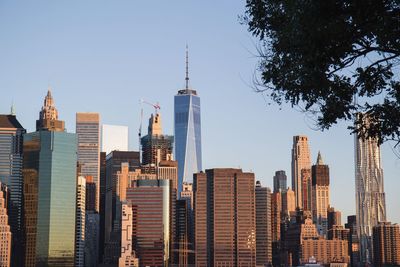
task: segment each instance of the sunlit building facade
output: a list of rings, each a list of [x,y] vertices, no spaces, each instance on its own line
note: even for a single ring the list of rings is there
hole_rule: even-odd
[[[177,94],[174,98],[174,126],[175,148],[175,156],[178,163],[178,168],[179,172],[178,177],[178,196],[182,190],[182,182],[192,182],[194,173],[200,172],[202,169],[202,159],[201,136],[201,119],[200,98],[195,90],[189,88],[188,65],[188,56],[186,53],[186,85],[185,89],[179,90]]]
[[[100,124],[99,126],[100,117],[98,113],[76,113],[76,131],[78,142],[78,160],[81,165],[81,176],[91,176],[96,186],[96,197],[95,199],[96,211],[99,211],[99,201],[100,183],[99,179],[100,171]]]
[[[9,223],[7,212],[7,206],[8,190],[7,186],[0,181],[0,267],[11,267],[11,241],[12,235]]]
[[[380,147],[377,139],[371,138],[359,138],[356,134],[355,139],[355,180],[356,202],[356,207],[358,231],[360,246],[360,250],[361,256],[360,261],[363,263],[372,263],[373,259],[373,252],[372,235],[373,227],[382,221],[386,221],[386,210],[384,186],[383,170],[381,166],[381,160]],[[363,116],[364,123],[368,125],[371,119],[364,115],[359,114],[358,116]]]
[[[301,171],[304,169],[310,169],[311,167],[310,151],[308,141],[308,136],[293,136],[292,159],[292,188],[295,193],[296,201],[295,200],[296,207],[302,208],[303,204],[303,196]]]

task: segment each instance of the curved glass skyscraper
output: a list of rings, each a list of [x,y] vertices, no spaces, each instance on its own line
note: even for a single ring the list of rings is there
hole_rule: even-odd
[[[178,91],[178,93],[174,98],[174,121],[175,153],[175,157],[178,163],[178,195],[179,197],[182,190],[182,182],[192,182],[193,174],[202,171],[201,136],[201,126],[200,103],[200,98],[195,90],[189,89],[188,66],[188,57],[186,51],[186,88]]]

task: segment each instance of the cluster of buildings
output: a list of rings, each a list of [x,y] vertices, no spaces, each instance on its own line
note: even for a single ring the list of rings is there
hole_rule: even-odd
[[[281,170],[275,172],[272,189],[262,186],[253,173],[234,168],[202,169],[200,99],[195,90],[189,88],[189,78],[186,74],[186,87],[175,95],[174,112],[174,136],[163,134],[162,119],[157,107],[149,120],[147,136],[140,136],[140,151],[129,151],[127,126],[100,125],[100,115],[96,113],[76,113],[76,133],[68,133],[60,119],[50,89],[46,96],[36,124],[36,132],[27,133],[17,119],[13,109],[9,115],[0,115],[0,267],[19,266],[116,266],[121,267],[160,266],[331,266],[400,265],[400,227],[387,221],[379,145],[374,139],[356,139],[356,192],[357,214],[347,218],[347,223],[342,225],[340,211],[335,210],[330,203],[330,179],[329,168],[319,152],[316,161],[313,165],[307,136],[294,136],[292,152],[292,187],[288,188],[286,172]]]

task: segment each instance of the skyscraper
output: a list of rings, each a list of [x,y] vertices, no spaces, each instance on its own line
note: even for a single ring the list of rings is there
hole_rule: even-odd
[[[186,84],[185,89],[179,90],[177,95],[174,98],[174,121],[175,153],[176,160],[178,161],[178,168],[179,172],[178,177],[178,196],[182,190],[182,182],[191,182],[193,178],[193,174],[202,170],[201,134],[201,121],[200,98],[195,90],[189,88],[188,63],[188,51],[186,51],[186,79],[185,77]]]
[[[26,220],[25,229],[27,242],[26,246],[26,261],[30,262],[25,266],[74,266],[75,220],[76,197],[77,149],[76,134],[66,133],[63,128],[64,122],[58,120],[58,114],[49,90],[47,95],[37,123],[39,127],[37,132],[29,133],[24,136],[24,162],[23,166],[24,182],[24,190],[33,197],[31,206],[25,208],[25,219],[37,220],[37,224]],[[25,200],[32,201],[25,196]]]
[[[142,173],[156,173],[156,168],[161,161],[172,160],[173,144],[173,136],[164,135],[162,129],[161,113],[157,112],[157,113],[151,115],[150,120],[149,118],[148,134],[141,138],[142,154]]]
[[[358,236],[357,229],[356,215],[352,215],[347,217],[347,223],[345,224],[345,228],[350,230],[349,233],[349,253],[351,261],[351,266],[358,266],[360,261],[360,253],[359,249],[360,249]]]
[[[318,230],[320,234],[326,237],[328,228],[328,221],[327,210],[330,204],[330,186],[329,167],[323,163],[322,157],[320,153],[318,155],[316,165],[312,165],[312,173],[313,211],[313,219],[317,226]]]
[[[133,248],[135,250],[140,261],[140,266],[152,266],[157,267],[168,266],[170,258],[171,247],[170,240],[171,236],[170,217],[176,215],[171,213],[170,206],[170,181],[166,180],[136,180],[134,187],[127,188],[127,201],[132,204],[133,217],[132,230],[133,228],[132,237],[134,241]]]
[[[272,264],[272,231],[271,226],[272,222],[271,209],[271,190],[266,187],[262,187],[260,182],[257,181],[255,189],[255,195],[256,217],[256,262],[257,266],[268,266]]]
[[[101,137],[101,152],[106,152],[106,154],[108,154],[112,151],[128,151],[128,126],[112,125],[103,124],[102,126]]]
[[[275,172],[275,176],[273,178],[273,192],[276,193],[281,191],[285,191],[287,188],[287,178],[286,174],[284,170],[280,170]]]
[[[397,224],[392,224],[389,222],[380,222],[379,224],[373,227],[373,242],[374,248],[373,252],[374,256],[374,267],[389,266],[400,266],[400,226]]]
[[[12,235],[8,219],[7,210],[7,206],[8,190],[7,186],[0,181],[0,267],[10,267],[11,261],[11,239]]]
[[[294,190],[296,198],[296,207],[302,208],[303,201],[302,200],[302,187],[301,170],[306,169],[310,169],[311,165],[310,155],[310,151],[308,143],[308,136],[293,136],[292,159],[292,189]]]
[[[22,152],[23,142],[23,136],[25,130],[18,121],[15,115],[0,115],[0,181],[6,185],[7,185],[10,191],[10,201],[7,208],[9,212],[9,221],[11,229],[13,242],[12,243],[12,262],[13,266],[19,266],[23,265],[21,261],[24,255],[20,253],[23,251],[22,223],[23,221],[23,185],[22,168],[23,158]]]
[[[78,161],[81,165],[81,176],[92,176],[94,182],[96,186],[96,197],[95,199],[96,211],[99,211],[99,201],[100,183],[99,179],[100,171],[100,136],[99,117],[100,117],[98,113],[76,113],[76,132],[78,140]]]
[[[240,169],[229,169],[221,168],[219,169],[208,169],[205,173],[201,172],[194,175],[194,200],[195,222],[195,263],[197,267],[208,266],[246,266],[255,267],[256,263],[256,237],[255,204],[254,173],[245,173]]]
[[[383,170],[381,166],[381,161],[380,148],[377,139],[367,137],[363,138],[356,135],[355,138],[355,179],[356,205],[358,232],[360,245],[361,259],[360,259],[362,263],[372,263],[372,254],[373,250],[372,239],[372,228],[381,221],[386,221],[386,211],[384,187]],[[358,117],[363,116],[362,118],[365,124],[368,125],[373,121],[367,115],[359,114]]]
[[[85,239],[85,222],[86,217],[85,213],[86,207],[85,203],[86,197],[86,179],[82,176],[78,176],[77,179],[76,203],[76,212],[75,235],[75,267],[84,267],[84,261]]]
[[[132,235],[132,223],[133,221],[132,206],[126,202],[122,202],[122,207],[121,232],[121,255],[119,261],[118,267],[139,267],[139,260],[135,257],[135,252],[132,248],[133,244]]]

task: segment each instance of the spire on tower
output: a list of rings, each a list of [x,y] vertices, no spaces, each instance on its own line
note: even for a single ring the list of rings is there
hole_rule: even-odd
[[[318,153],[316,165],[324,165],[324,164],[320,151]]]
[[[14,115],[16,115],[15,108],[13,100],[12,103],[10,111],[10,115],[16,116]]]
[[[186,45],[186,75],[185,79],[186,85],[185,89],[189,89],[189,80],[188,65],[188,45]]]

